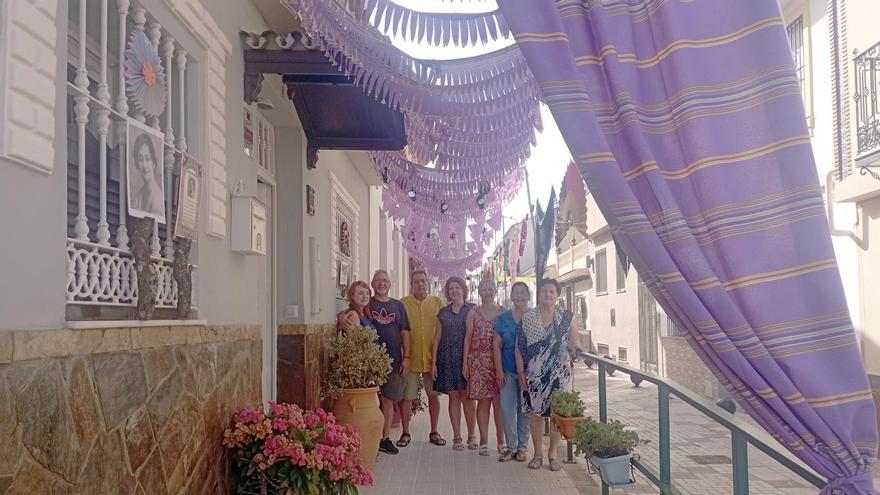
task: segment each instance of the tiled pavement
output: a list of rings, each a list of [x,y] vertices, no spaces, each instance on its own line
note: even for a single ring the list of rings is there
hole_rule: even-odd
[[[490,457],[481,457],[474,451],[454,452],[451,448],[451,428],[449,424],[445,399],[441,399],[442,409],[440,431],[450,444],[444,447],[434,446],[427,442],[428,418],[426,411],[416,416],[412,429],[415,440],[397,456],[381,454],[375,471],[376,485],[360,492],[365,495],[391,495],[420,494],[431,495],[474,494],[523,495],[528,494],[600,494],[598,477],[588,474],[584,459],[579,459],[577,465],[564,465],[563,472],[551,473],[546,466],[538,471],[527,469],[525,463],[498,463],[494,445],[494,430],[489,436],[493,451]],[[683,495],[726,495],[733,493],[730,458],[731,454],[729,432],[680,400],[672,398],[670,402],[673,485]],[[641,437],[651,442],[637,450],[642,460],[657,472],[658,460],[657,398],[655,386],[645,383],[635,388],[627,376],[619,374],[607,378],[609,419],[619,419],[638,431]],[[750,494],[759,495],[814,495],[818,490],[755,448],[749,447]],[[598,380],[596,370],[579,365],[576,370],[576,388],[584,393],[590,416],[598,417]],[[637,473],[637,484],[624,490],[613,490],[614,495],[660,493],[649,481]],[[713,463],[701,463],[693,456],[716,456]],[[560,458],[564,457],[564,449],[560,449]]]
[[[420,412],[414,419],[412,427],[413,441],[397,455],[379,454],[379,460],[375,472],[375,486],[360,490],[361,495],[442,495],[481,494],[514,495],[549,494],[572,495],[601,493],[598,480],[588,475],[584,464],[564,466],[563,471],[557,472],[548,471],[546,459],[542,470],[529,470],[525,463],[515,462],[499,463],[494,441],[495,435],[490,419],[490,444],[492,451],[491,456],[479,456],[477,451],[468,450],[457,452],[451,449],[452,435],[444,396],[441,400],[440,432],[448,442],[446,446],[440,447],[430,444],[427,439],[430,428],[427,411]],[[395,441],[400,433],[398,429],[392,437]],[[560,449],[560,460],[563,453]]]
[[[683,494],[701,494],[724,495],[733,493],[730,436],[729,431],[675,397],[670,399],[670,421],[672,456],[672,484]],[[659,464],[657,414],[657,391],[654,385],[644,382],[638,387],[634,387],[627,374],[618,373],[607,378],[608,418],[620,420],[639,432],[641,438],[649,440],[648,444],[637,449],[641,459],[657,473]],[[758,495],[799,495],[816,494],[818,490],[765,454],[750,446],[749,451],[749,492]],[[598,372],[579,364],[575,373],[575,388],[583,392],[588,408],[588,414],[598,419]],[[639,483],[630,489],[612,493],[659,493],[640,473],[636,478]],[[696,456],[715,456],[710,464],[697,462]],[[743,412],[737,412],[738,417],[748,419]],[[768,442],[776,442],[768,436]]]

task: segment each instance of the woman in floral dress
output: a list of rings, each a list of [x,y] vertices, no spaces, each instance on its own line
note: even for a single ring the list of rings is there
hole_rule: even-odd
[[[556,305],[560,290],[560,284],[555,279],[544,279],[539,282],[538,306],[525,314],[517,328],[517,346],[515,356],[521,389],[525,391],[522,400],[522,410],[530,416],[531,434],[536,454],[527,466],[531,469],[539,469],[543,462],[543,418],[550,416],[550,398],[553,391],[564,388],[571,378],[571,359],[580,348],[579,336],[572,312]],[[560,436],[559,432],[551,428],[548,455],[550,471],[558,471],[563,468],[556,457]]]
[[[477,419],[480,435],[479,455],[489,456],[488,439],[488,426],[490,407],[496,409],[495,421],[499,453],[503,448],[503,429],[500,423],[500,397],[494,357],[495,321],[498,315],[507,308],[495,304],[496,290],[494,280],[482,279],[478,287],[481,303],[468,314],[466,325],[467,332],[464,341],[464,354],[463,373],[468,381],[467,398],[477,401]]]
[[[433,349],[433,370],[435,391],[448,394],[449,400],[448,409],[454,435],[452,446],[453,450],[460,451],[465,449],[461,435],[461,416],[463,408],[468,434],[468,448],[476,449],[474,433],[475,425],[474,403],[466,398],[467,382],[462,372],[464,342],[466,330],[466,321],[474,305],[465,302],[467,295],[467,285],[460,277],[450,277],[446,282],[444,291],[450,303],[439,311],[437,318],[438,322]]]

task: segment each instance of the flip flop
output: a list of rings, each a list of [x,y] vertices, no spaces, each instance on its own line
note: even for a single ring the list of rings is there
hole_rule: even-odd
[[[397,448],[398,447],[405,447],[409,445],[411,441],[411,435],[408,433],[403,433],[400,438],[396,443]]]
[[[555,458],[551,458],[553,459],[549,459],[549,467],[550,471],[560,471],[562,470],[562,466],[559,461]]]
[[[479,446],[479,455],[484,456],[488,456],[490,455],[489,446],[484,444]]]
[[[536,470],[541,468],[543,463],[543,458],[541,457],[534,457],[528,464],[528,468]]]
[[[442,438],[438,432],[431,432],[429,436],[429,440],[431,444],[439,446],[443,446],[447,443],[445,439]]]

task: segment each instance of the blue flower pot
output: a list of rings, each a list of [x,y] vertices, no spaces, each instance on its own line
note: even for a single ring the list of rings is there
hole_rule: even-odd
[[[627,485],[632,483],[630,463],[633,454],[626,454],[626,455],[608,458],[599,458],[594,456],[590,458],[590,461],[599,471],[601,479],[607,484],[611,486]]]

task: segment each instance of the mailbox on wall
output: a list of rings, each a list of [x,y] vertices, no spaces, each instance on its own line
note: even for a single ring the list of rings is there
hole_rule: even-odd
[[[231,247],[233,251],[245,255],[265,255],[267,246],[267,210],[265,205],[254,197],[246,196],[232,197]]]

